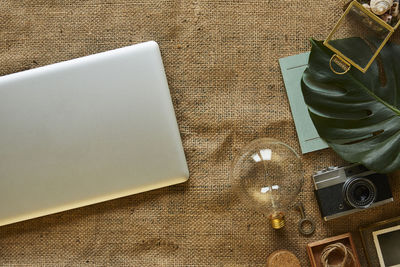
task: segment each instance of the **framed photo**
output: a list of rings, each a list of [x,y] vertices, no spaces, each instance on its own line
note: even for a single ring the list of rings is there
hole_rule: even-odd
[[[391,267],[395,266],[400,267],[400,225],[395,226],[384,229],[376,231],[372,233],[380,265],[383,266],[387,266]]]
[[[368,262],[370,266],[393,267],[400,267],[400,217],[396,217],[391,219],[379,222],[369,226],[360,228],[360,232],[364,248],[365,253],[367,257]]]

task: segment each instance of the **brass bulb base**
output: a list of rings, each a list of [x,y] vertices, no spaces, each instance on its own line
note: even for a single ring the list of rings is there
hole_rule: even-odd
[[[285,225],[285,218],[283,213],[278,213],[270,216],[270,221],[272,228],[277,230],[283,228]]]

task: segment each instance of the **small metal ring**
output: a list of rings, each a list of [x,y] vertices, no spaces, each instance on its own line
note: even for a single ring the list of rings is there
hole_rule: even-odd
[[[347,62],[341,57],[335,54],[331,57],[331,58],[329,62],[329,65],[332,72],[338,75],[343,75],[345,74],[350,70],[351,66],[348,62]],[[333,62],[334,58],[336,58],[341,61],[341,62],[347,66],[347,70],[346,68],[343,72],[338,72],[334,69],[332,65],[332,60]]]
[[[298,224],[299,232],[304,235],[310,235],[314,233],[315,229],[315,225],[313,221],[307,218],[303,218],[305,219],[301,219]],[[304,223],[309,223],[311,227],[308,231],[303,228],[303,224],[306,224]]]

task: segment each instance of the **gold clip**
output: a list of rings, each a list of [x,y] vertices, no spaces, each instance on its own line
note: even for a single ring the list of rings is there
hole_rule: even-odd
[[[338,75],[342,75],[347,73],[350,70],[351,66],[350,64],[341,57],[336,54],[334,54],[331,58],[329,64],[332,71],[333,72]],[[337,65],[343,69],[345,70],[343,72],[339,72],[334,69],[332,65],[332,63],[335,58],[340,61],[340,62],[346,66],[348,67],[345,69],[341,66],[338,63]]]

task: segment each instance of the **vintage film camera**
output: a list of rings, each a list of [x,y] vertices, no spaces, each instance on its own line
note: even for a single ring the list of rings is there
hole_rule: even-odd
[[[322,217],[326,221],[353,213],[367,208],[381,205],[387,203],[392,202],[393,198],[387,175],[374,172],[369,170],[362,165],[358,164],[342,167],[329,167],[316,173],[313,178],[315,189],[315,193],[320,209]]]

